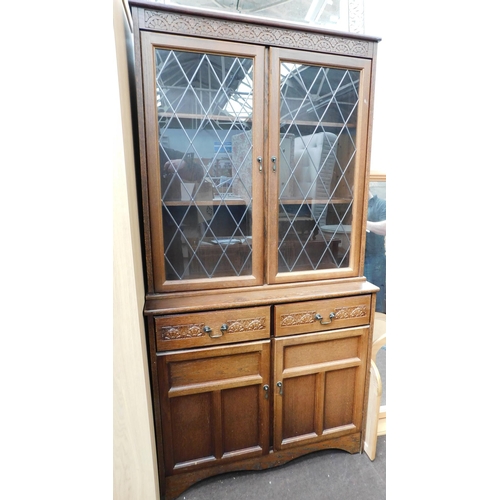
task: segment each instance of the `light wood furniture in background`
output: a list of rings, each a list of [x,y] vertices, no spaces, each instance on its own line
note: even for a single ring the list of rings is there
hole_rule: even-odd
[[[237,470],[270,468],[319,449],[336,448],[359,454],[363,449],[376,288],[365,280],[363,271],[375,56],[378,39],[306,26],[130,0],[134,26],[135,71],[146,284],[145,307],[161,498],[173,499],[195,482],[212,475]],[[301,154],[312,158],[313,139],[323,133],[333,165],[310,161],[312,178],[306,182],[298,173],[299,160],[291,151],[292,137],[307,139]],[[192,172],[172,169],[172,160],[184,160]],[[328,226],[332,232],[321,231],[319,224]]]
[[[381,377],[376,362],[377,355],[381,348],[386,345],[386,316],[384,313],[376,312],[375,317],[371,359],[370,380],[366,426],[364,449],[369,458],[373,461],[376,456],[377,438],[382,435],[386,435],[386,405],[381,405],[381,400],[383,392],[383,386]]]
[[[141,254],[141,233],[138,217],[136,173],[133,143],[133,128],[129,85],[123,85],[129,78],[128,72],[127,47],[131,47],[133,36],[128,7],[119,0],[113,0],[114,43],[116,48],[116,78],[113,78],[113,68],[110,69],[108,104],[113,112],[109,115],[116,118],[106,124],[113,147],[113,348],[113,499],[118,500],[159,500],[158,473],[154,435],[154,424],[148,365],[148,353],[142,309],[144,293],[144,283]]]

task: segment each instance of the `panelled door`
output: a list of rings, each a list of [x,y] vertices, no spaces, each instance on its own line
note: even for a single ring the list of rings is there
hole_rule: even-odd
[[[269,160],[271,164],[269,179],[270,202],[267,213],[268,235],[267,244],[268,266],[268,281],[272,283],[358,276],[360,251],[362,243],[363,197],[367,179],[361,175],[366,159],[366,134],[368,125],[371,64],[370,60],[270,47],[269,114]]]
[[[157,356],[165,467],[167,475],[185,472],[237,460],[265,455],[269,452],[270,362],[270,340],[235,345],[167,352]]]
[[[141,34],[144,73],[145,133],[148,170],[146,174],[148,187],[154,285],[156,291],[193,290],[258,285],[263,283],[264,197],[263,148],[265,47],[145,32]]]
[[[274,450],[286,449],[299,445],[307,445],[323,440],[361,431],[366,365],[366,352],[369,327],[365,326],[347,329],[285,337],[273,340],[274,344]]]

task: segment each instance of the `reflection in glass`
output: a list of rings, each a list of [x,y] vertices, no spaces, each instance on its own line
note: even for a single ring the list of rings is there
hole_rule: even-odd
[[[162,49],[156,49],[157,116],[158,120],[162,210],[166,280],[203,279],[217,277],[250,275],[252,250],[252,186],[250,166],[253,152],[252,133],[253,59]]]
[[[238,12],[242,14],[278,20],[285,20],[325,26],[334,29],[348,31],[348,18],[349,6],[353,4],[353,0],[307,0],[191,0],[155,0],[160,3],[204,8],[224,12]],[[361,9],[354,4],[353,8],[355,13]]]
[[[379,287],[380,289],[376,297],[376,312],[386,313],[386,229],[385,225],[386,217],[386,182],[370,182],[367,221],[367,229],[365,249],[364,274],[369,282]]]
[[[356,147],[356,122],[358,105],[359,71],[281,62],[280,119],[280,167],[278,272],[309,271],[349,266],[353,199],[353,184]]]

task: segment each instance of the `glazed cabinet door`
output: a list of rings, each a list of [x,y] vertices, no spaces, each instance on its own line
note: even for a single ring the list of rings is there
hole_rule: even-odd
[[[275,361],[274,380],[274,449],[283,450],[301,445],[309,445],[325,440],[359,432],[361,431],[366,367],[366,352],[369,326],[285,337],[274,340],[274,357]]]
[[[271,47],[270,51],[269,112],[269,155],[272,166],[269,177],[268,233],[267,247],[269,283],[277,283],[357,276],[360,268],[364,226],[364,210],[363,203],[366,186],[366,173],[369,102],[371,79],[371,62],[365,59],[299,51]]]
[[[147,186],[146,198],[148,210],[153,281],[155,292],[206,289],[258,285],[263,283],[263,224],[264,211],[262,159],[263,155],[264,47],[148,32],[142,32],[141,37],[145,119],[146,167],[142,174]]]
[[[266,455],[269,449],[269,400],[270,344],[268,340],[235,345],[169,352],[158,356],[158,372],[161,412],[161,421],[166,475],[189,472],[238,460]]]

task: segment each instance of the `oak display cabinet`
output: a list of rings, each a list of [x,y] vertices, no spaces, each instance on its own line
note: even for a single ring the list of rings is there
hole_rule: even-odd
[[[227,471],[270,468],[314,451],[335,447],[355,454],[362,451],[376,288],[363,277],[363,270],[375,53],[378,39],[295,24],[130,0],[134,33],[134,64],[146,282],[145,304],[161,496],[172,500],[197,481]]]

